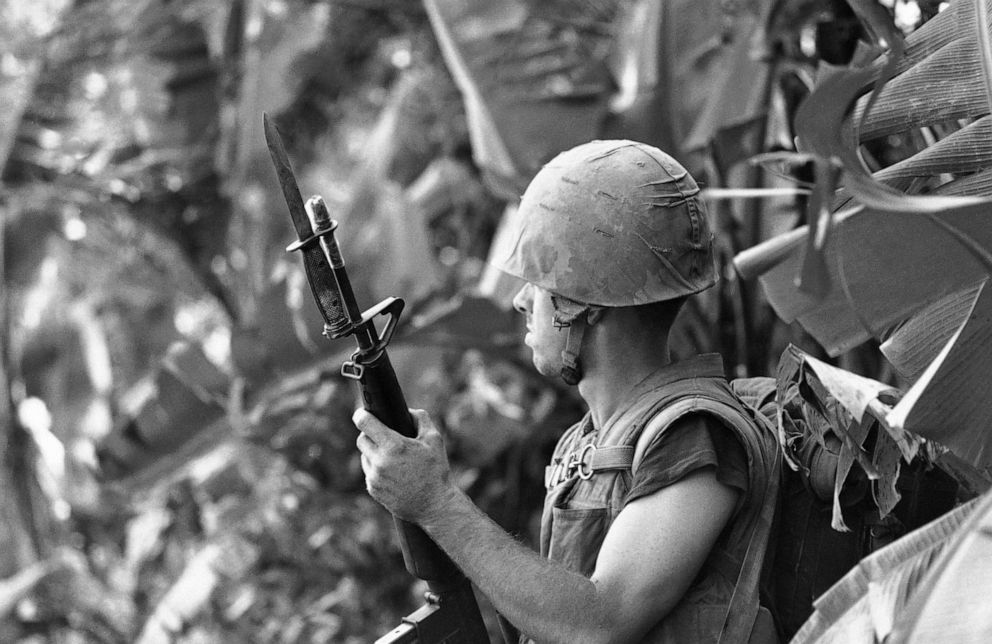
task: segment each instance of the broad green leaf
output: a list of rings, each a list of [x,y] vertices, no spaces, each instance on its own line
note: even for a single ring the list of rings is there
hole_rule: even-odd
[[[981,430],[992,425],[992,406],[987,385],[987,368],[992,356],[992,290],[988,289],[986,283],[977,296],[964,322],[888,416],[887,422],[941,443],[979,469],[992,470],[992,433]]]
[[[802,249],[808,234],[806,226],[767,241],[735,257],[735,264],[745,277],[757,276],[769,302],[776,314],[786,322],[798,321],[831,355],[837,355],[869,339],[871,335],[856,311],[852,308],[839,284],[839,277],[832,259],[835,243],[827,248],[828,281],[833,287],[822,297],[797,289],[796,277],[800,272],[803,258]],[[837,214],[834,221],[837,226],[859,211],[854,211]]]
[[[905,131],[910,128],[956,119],[971,118],[986,114],[990,111],[985,97],[981,63],[977,54],[974,39],[961,37],[953,41],[913,67],[892,79],[881,91],[878,99],[859,131],[862,141]],[[862,101],[854,111],[852,119],[856,122],[861,118],[866,104]],[[874,77],[870,70],[863,73],[869,79]]]
[[[597,5],[573,3],[568,17],[519,0],[456,2],[448,0],[428,0],[425,4],[443,55],[464,97],[476,163],[493,175],[495,185],[506,189],[508,199],[517,196],[542,163],[554,154],[592,137],[606,113],[611,83],[606,59],[613,24],[620,4],[615,0]]]
[[[905,615],[907,607],[921,588],[926,588],[925,581],[936,560],[952,541],[952,537],[975,510],[976,502],[972,501],[957,508],[930,524],[865,558],[830,589],[816,600],[813,614],[791,641],[795,644],[847,644],[851,642],[893,641],[885,622],[898,615]]]
[[[897,63],[896,74],[900,74],[960,37],[971,29],[975,18],[974,12],[969,1],[960,1],[954,2],[907,36],[905,40],[906,46],[903,57]],[[992,6],[986,2],[986,12],[992,12]]]
[[[918,220],[906,221],[910,213],[935,216],[983,248],[988,248],[983,200],[961,197],[909,197],[883,184],[869,174],[857,153],[850,128],[846,124],[847,108],[863,91],[874,75],[870,69],[838,70],[823,78],[797,115],[797,128],[805,150],[839,161],[845,170],[844,180],[848,193],[868,208],[862,211],[854,210],[834,217],[838,231],[825,257],[830,283],[837,285],[819,301],[797,290],[791,285],[798,260],[782,252],[782,244],[768,246],[778,260],[761,278],[775,310],[787,320],[798,319],[834,355],[873,335],[880,338],[887,329],[937,298],[975,279],[979,267],[950,232],[940,232],[940,226]],[[922,271],[919,258],[936,255],[947,268]],[[796,255],[799,247],[793,235],[788,245]]]
[[[898,178],[936,176],[942,174],[966,173],[987,168],[992,164],[992,116],[985,116],[927,147],[911,157],[885,168],[874,174],[875,179],[889,183]]]
[[[869,33],[873,35],[874,44],[889,52],[886,61],[878,73],[874,88],[867,101],[864,112],[860,119],[854,121],[858,132],[862,130],[865,119],[878,99],[881,91],[895,72],[898,61],[902,56],[904,49],[904,42],[903,35],[895,25],[891,17],[885,7],[875,0],[849,0],[849,5],[867,26]]]
[[[916,381],[961,326],[970,312],[979,291],[982,287],[983,281],[942,298],[929,305],[915,314],[898,327],[880,346],[880,350],[899,373],[909,382]]]
[[[910,45],[896,72],[898,76],[886,85],[880,94],[879,100],[865,120],[860,133],[864,140],[904,131],[908,128],[937,123],[956,118],[969,118],[989,113],[989,100],[986,86],[992,69],[992,46],[989,42],[988,17],[990,6],[981,0],[969,1],[960,0],[910,37]],[[864,113],[868,99],[862,97],[855,111],[856,120]],[[983,5],[986,10],[981,14],[974,8]]]
[[[956,179],[940,186],[934,190],[934,194],[961,196],[982,196],[992,194],[992,169],[979,172]]]
[[[828,280],[835,286],[821,299],[796,289],[794,281],[801,264],[803,231],[796,231],[786,240],[771,241],[754,249],[755,260],[747,259],[746,268],[764,270],[759,279],[776,313],[786,321],[798,320],[832,355],[837,355],[872,337],[884,340],[888,330],[943,296],[975,283],[986,275],[987,267],[944,226],[950,226],[972,241],[976,251],[992,248],[992,232],[989,228],[987,208],[981,202],[963,209],[913,216],[908,206],[905,211],[858,209],[835,217],[834,243],[827,248]],[[762,251],[775,259],[761,264]]]
[[[847,219],[838,228],[833,270],[844,273],[843,281],[846,295],[875,337],[883,338],[889,329],[944,295],[953,292],[982,278],[987,270],[960,242],[934,221],[944,222],[968,235],[984,248],[992,248],[992,229],[988,225],[987,207],[983,206],[937,214],[933,222],[925,216],[911,216],[906,213],[867,210]]]
[[[900,613],[901,619],[895,625],[894,631],[886,641],[901,644],[912,642],[978,642],[986,640],[992,632],[992,614],[985,609],[992,589],[992,540],[988,537],[992,529],[992,496],[987,495],[946,516],[960,525],[958,529],[949,530],[941,545],[944,552],[939,559],[934,556],[931,565],[917,573],[919,591]],[[939,523],[943,524],[946,520],[942,518]]]
[[[803,359],[805,364],[813,371],[828,393],[841,404],[844,408],[856,421],[861,422],[870,403],[883,393],[894,391],[891,386],[853,373],[823,362],[811,356],[806,355]]]
[[[768,90],[771,67],[765,60],[759,58],[761,42],[758,38],[763,35],[768,16],[742,16],[735,21],[733,34],[729,39],[729,45],[721,48],[719,55],[724,61],[709,83],[712,88],[702,110],[681,146],[681,152],[700,151],[713,144],[717,163],[726,168],[758,152],[761,143],[756,134],[761,132],[768,105]],[[775,3],[765,2],[765,12],[769,11]]]

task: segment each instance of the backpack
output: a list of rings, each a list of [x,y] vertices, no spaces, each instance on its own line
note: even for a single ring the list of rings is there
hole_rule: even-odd
[[[838,499],[848,531],[834,529],[834,481],[839,459],[839,441],[820,443],[810,437],[811,413],[817,413],[814,407],[787,402],[783,407],[777,400],[778,386],[774,377],[753,377],[731,380],[730,386],[742,403],[762,417],[774,427],[784,450],[791,449],[798,458],[798,468],[782,467],[775,523],[771,535],[762,578],[762,603],[773,613],[781,642],[789,641],[813,612],[813,601],[825,592],[869,554],[954,508],[958,500],[958,484],[955,479],[920,455],[900,470],[896,485],[901,498],[890,513],[882,517],[874,500],[871,482],[861,469],[853,467],[843,482]],[[877,426],[870,429],[862,445],[870,452],[878,431]]]

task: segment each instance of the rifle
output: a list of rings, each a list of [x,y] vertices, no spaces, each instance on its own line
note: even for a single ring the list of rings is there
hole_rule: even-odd
[[[337,222],[332,219],[321,196],[313,196],[304,204],[282,140],[273,122],[266,113],[263,117],[265,137],[298,238],[286,251],[301,251],[308,280],[318,308],[325,320],[323,334],[331,340],[353,335],[358,345],[351,358],[342,364],[341,375],[358,383],[364,407],[385,424],[405,436],[416,437],[417,431],[386,350],[405,304],[401,298],[390,297],[364,312],[360,312],[335,236]],[[436,644],[488,644],[490,640],[469,580],[442,550],[416,525],[393,517],[407,570],[428,585],[425,605],[404,618],[398,627],[377,640],[375,644]],[[376,330],[375,319],[381,315],[387,317],[382,331]]]

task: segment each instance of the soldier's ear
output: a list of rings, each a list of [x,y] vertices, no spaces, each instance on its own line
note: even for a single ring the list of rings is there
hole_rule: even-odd
[[[588,325],[593,325],[599,322],[603,317],[608,309],[600,307],[591,307],[586,316],[586,321]]]

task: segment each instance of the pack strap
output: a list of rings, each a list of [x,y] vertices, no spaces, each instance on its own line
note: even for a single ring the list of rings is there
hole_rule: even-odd
[[[587,480],[598,472],[608,470],[629,470],[634,460],[635,447],[629,445],[615,446],[599,446],[589,443],[575,450],[545,468],[545,484],[548,490],[577,473],[580,479]]]
[[[749,466],[769,470],[769,475],[763,490],[751,490],[750,494],[762,504],[751,520],[743,536],[748,540],[743,561],[739,562],[721,561],[724,572],[735,583],[719,638],[719,644],[747,642],[754,626],[760,606],[759,581],[765,553],[771,530],[778,492],[780,462],[777,449],[761,449],[760,445],[765,441],[756,436],[752,450],[754,461]],[[668,406],[654,417],[638,438],[631,468],[635,472],[645,453],[655,438],[681,416],[694,412],[710,413],[726,422],[733,423],[735,417],[740,417],[740,411],[724,403],[697,398],[686,398]],[[731,573],[729,564],[737,563],[736,574]],[[758,424],[759,431],[768,428]],[[759,417],[755,422],[763,423]]]

